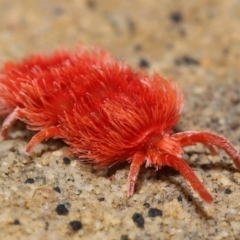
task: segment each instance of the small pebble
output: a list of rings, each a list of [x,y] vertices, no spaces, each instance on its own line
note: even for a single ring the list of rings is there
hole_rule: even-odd
[[[150,206],[150,204],[146,202],[143,204],[144,207],[149,208]]]
[[[73,231],[77,231],[81,229],[82,227],[82,223],[78,220],[73,220],[75,221],[71,221],[69,224],[71,227]]]
[[[180,23],[183,19],[182,14],[179,12],[174,12],[170,15],[170,19],[174,22],[176,23]]]
[[[233,191],[229,188],[226,188],[224,192],[226,194],[231,194],[232,192]]]
[[[45,222],[45,230],[48,231],[49,227],[49,222]]]
[[[61,193],[61,189],[58,187],[54,187],[53,190],[59,193]]]
[[[128,240],[128,238],[129,240],[128,235],[121,235],[121,240]]]
[[[142,215],[143,214],[135,213],[134,213],[132,217],[133,220],[137,227],[142,228],[144,227],[145,220],[144,219]]]
[[[182,57],[175,60],[175,64],[179,66],[182,65],[199,65],[200,63],[200,61],[193,58],[189,56],[182,56]]]
[[[140,67],[144,68],[148,68],[150,65],[148,61],[146,59],[142,58],[142,60],[141,58],[138,64]]]
[[[68,157],[63,157],[63,162],[65,165],[69,165],[71,161],[70,160]]]
[[[35,182],[33,178],[29,178],[24,182],[26,183],[33,184]]]
[[[20,219],[15,219],[13,223],[15,225],[20,225],[21,224],[19,220]]]
[[[69,211],[64,204],[60,204],[55,208],[57,209],[55,209],[58,215],[67,215]]]
[[[97,201],[101,202],[105,200],[105,199],[106,198],[102,197],[97,199],[99,200]]]
[[[182,202],[182,196],[178,196],[177,199],[179,202]]]
[[[158,216],[162,216],[162,210],[155,208],[150,208],[148,212],[148,216],[150,217],[154,217],[153,218]]]

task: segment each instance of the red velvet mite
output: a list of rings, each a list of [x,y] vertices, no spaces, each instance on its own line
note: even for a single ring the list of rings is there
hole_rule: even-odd
[[[5,117],[0,134],[2,139],[6,138],[8,130],[14,123],[18,119],[26,123],[28,129],[38,131],[29,142],[26,149],[29,153],[35,145],[49,138],[60,138],[70,146],[70,152],[76,154],[80,160],[89,162],[97,167],[111,166],[126,161],[130,162],[130,168],[128,179],[127,195],[132,197],[140,166],[144,164],[148,167],[152,166],[158,169],[166,165],[178,170],[205,202],[211,203],[213,198],[198,179],[193,171],[182,158],[183,148],[198,143],[202,143],[214,152],[217,147],[223,149],[233,160],[237,168],[240,169],[240,154],[224,137],[208,132],[202,132],[190,131],[178,133],[173,133],[172,128],[178,122],[183,108],[183,95],[176,83],[157,74],[149,75],[140,71],[135,71],[123,62],[115,59],[105,51],[95,48],[88,50],[80,46],[75,52],[62,51],[54,53],[50,56],[42,55],[34,55],[18,63],[7,62],[3,66],[0,73],[0,116]]]

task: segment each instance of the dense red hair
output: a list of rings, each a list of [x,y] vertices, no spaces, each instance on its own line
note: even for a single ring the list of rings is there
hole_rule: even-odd
[[[85,83],[81,85],[84,94],[78,94],[74,107],[70,111],[66,111],[64,116],[61,117],[62,125],[62,135],[65,140],[71,147],[71,151],[80,157],[100,166],[108,166],[131,158],[136,151],[144,147],[147,141],[150,137],[157,136],[170,132],[172,127],[176,124],[179,119],[183,104],[183,97],[177,85],[169,79],[165,79],[156,74],[151,77],[145,74],[133,72],[129,67],[122,63],[111,62],[94,69],[89,75],[79,77],[76,81]],[[91,146],[91,150],[89,152],[89,146]]]

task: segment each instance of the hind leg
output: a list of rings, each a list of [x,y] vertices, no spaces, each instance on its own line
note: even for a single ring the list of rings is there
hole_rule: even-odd
[[[206,131],[202,132],[186,131],[188,132],[185,132],[173,134],[173,137],[179,141],[182,147],[194,145],[197,143],[201,143],[208,146],[214,146],[224,150],[233,160],[237,168],[240,169],[240,154],[238,150],[231,144],[230,144],[226,138]]]

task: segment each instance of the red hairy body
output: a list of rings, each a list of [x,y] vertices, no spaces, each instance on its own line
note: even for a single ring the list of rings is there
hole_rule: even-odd
[[[165,165],[172,167],[179,171],[206,202],[212,202],[212,197],[205,188],[188,165],[181,157],[183,152],[182,148],[199,142],[204,144],[215,152],[217,147],[222,148],[233,159],[236,166],[240,168],[240,154],[225,138],[209,132],[193,132],[173,133],[172,128],[179,120],[183,105],[183,96],[178,86],[172,80],[163,78],[157,74],[150,76],[145,73],[133,71],[128,65],[111,57],[107,52],[97,49],[87,50],[81,48],[73,52],[56,52],[50,56],[42,55],[32,56],[18,63],[6,63],[0,73],[0,116],[6,117],[0,133],[2,139],[6,138],[8,130],[18,118],[26,124],[28,128],[39,131],[27,145],[28,153],[38,143],[49,138],[62,138],[70,147],[70,152],[76,154],[80,160],[89,162],[99,167],[109,166],[126,161],[131,163],[128,179],[128,196],[133,196],[135,183],[141,165],[152,166],[159,168]]]

